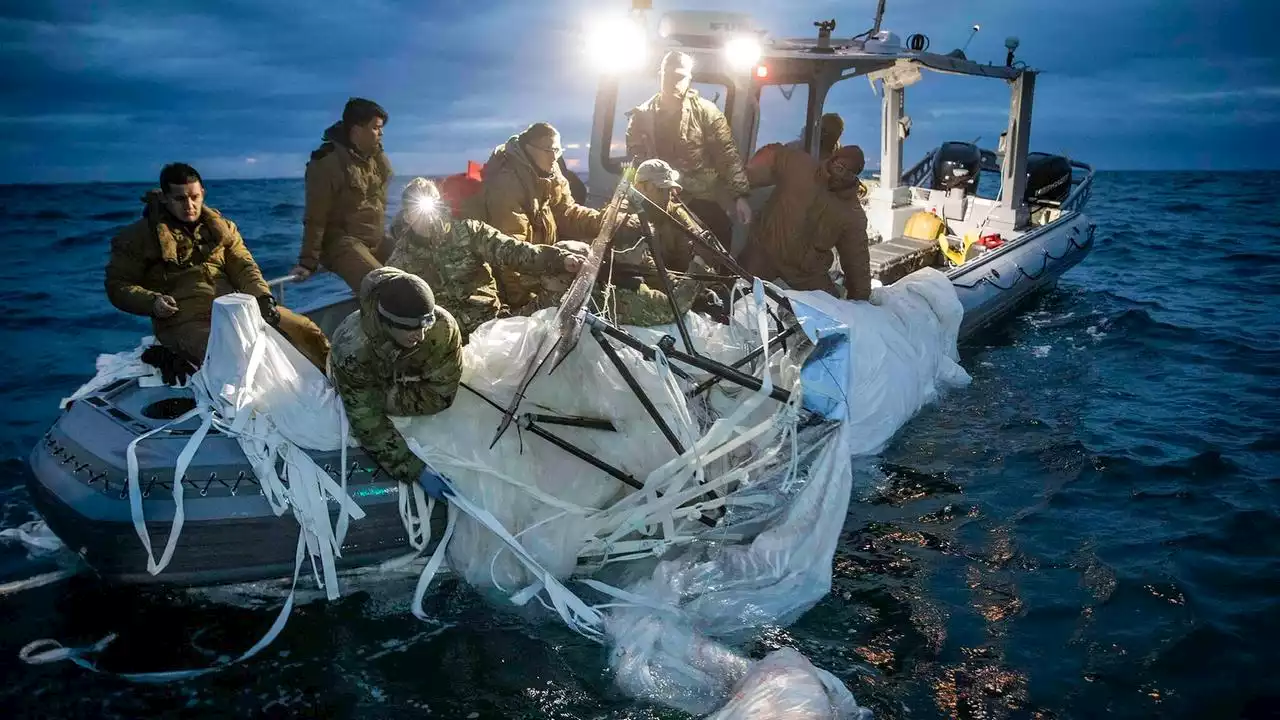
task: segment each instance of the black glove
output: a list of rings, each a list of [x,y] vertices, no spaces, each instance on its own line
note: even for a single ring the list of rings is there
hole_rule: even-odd
[[[160,370],[164,383],[170,386],[185,382],[196,370],[196,365],[181,355],[162,345],[154,345],[143,351],[140,360]]]
[[[278,326],[281,318],[276,301],[273,296],[268,294],[258,297],[259,309],[264,320],[270,325],[274,327]]]

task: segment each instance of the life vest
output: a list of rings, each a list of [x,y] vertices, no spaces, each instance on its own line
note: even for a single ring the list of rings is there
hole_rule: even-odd
[[[466,172],[455,174],[445,177],[440,186],[441,195],[450,206],[455,217],[462,217],[462,204],[468,198],[479,193],[482,187],[483,171],[483,165],[472,161],[468,160]]]

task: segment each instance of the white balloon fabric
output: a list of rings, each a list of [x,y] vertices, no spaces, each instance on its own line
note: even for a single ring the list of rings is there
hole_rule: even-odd
[[[675,379],[661,353],[651,362],[632,349],[618,350],[624,365],[671,429],[680,450],[663,434],[590,334],[552,375],[539,374],[522,406],[523,411],[609,420],[618,432],[553,425],[545,427],[643,483],[639,492],[527,431],[505,434],[491,451],[487,443],[502,413],[484,399],[464,390],[450,410],[432,417],[395,419],[414,451],[451,481],[463,513],[447,551],[450,565],[478,588],[505,593],[517,604],[538,596],[577,630],[608,641],[617,682],[629,694],[695,713],[717,712],[718,719],[755,717],[766,708],[806,708],[797,717],[860,717],[863,712],[841,684],[794,653],[775,655],[753,664],[729,646],[763,627],[791,623],[830,591],[832,558],[848,510],[852,456],[878,452],[910,417],[945,388],[966,384],[968,376],[957,363],[956,340],[963,310],[947,277],[928,268],[875,293],[871,303],[845,302],[817,292],[789,292],[792,305],[814,350],[800,367],[775,343],[766,354],[769,369],[746,367],[767,385],[758,392],[719,382],[706,398],[686,396],[690,383]],[[464,353],[463,382],[500,407],[507,404],[551,314],[491,321],[475,331]],[[692,313],[686,316],[698,350],[727,363],[760,346],[770,333],[760,289],[735,305],[733,323],[723,327]],[[588,609],[563,583],[587,575],[588,595],[605,602]],[[627,328],[648,343],[674,328]],[[697,516],[723,510],[724,516],[713,530],[701,526]],[[793,392],[791,404],[767,397],[773,384]],[[814,421],[800,424],[802,405]]]

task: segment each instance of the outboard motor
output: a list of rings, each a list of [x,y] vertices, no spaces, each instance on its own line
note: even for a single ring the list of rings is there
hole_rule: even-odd
[[[982,163],[981,151],[975,144],[963,142],[945,142],[934,155],[932,189],[947,190],[954,188],[962,188],[966,194],[973,194],[976,190]]]
[[[1024,200],[1029,205],[1042,204],[1046,201],[1061,203],[1068,195],[1071,189],[1072,171],[1070,160],[1065,157],[1043,153],[1027,153],[1027,171],[1028,175]]]

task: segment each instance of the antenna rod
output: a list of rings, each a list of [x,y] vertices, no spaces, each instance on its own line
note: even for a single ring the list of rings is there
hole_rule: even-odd
[[[885,10],[886,0],[879,0],[877,9],[873,28],[869,34],[873,36],[880,31],[882,20]]]

